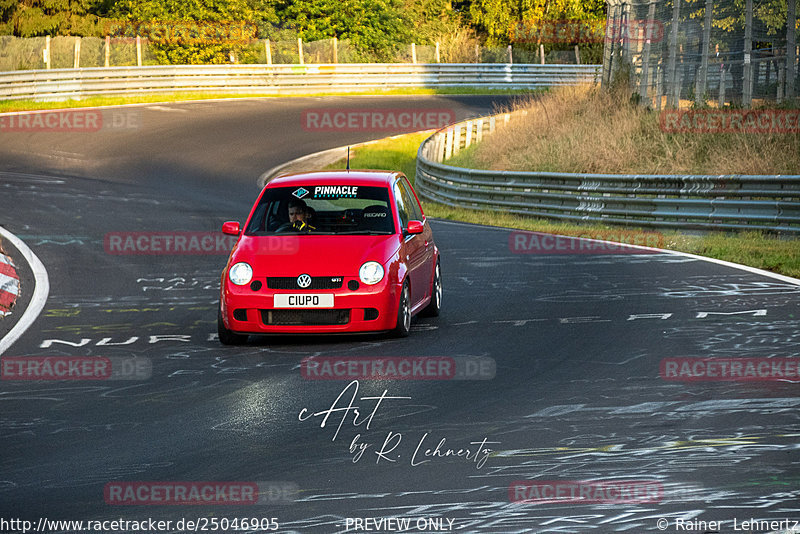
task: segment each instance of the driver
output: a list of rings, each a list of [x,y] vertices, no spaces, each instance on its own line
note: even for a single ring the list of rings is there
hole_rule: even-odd
[[[290,228],[299,232],[309,232],[316,229],[307,222],[308,216],[308,208],[305,202],[301,199],[291,199],[288,205],[289,223]]]

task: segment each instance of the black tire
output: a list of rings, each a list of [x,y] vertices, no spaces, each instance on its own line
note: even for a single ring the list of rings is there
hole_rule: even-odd
[[[437,259],[434,274],[433,287],[430,304],[421,312],[421,315],[428,317],[437,317],[440,315],[442,298],[442,287],[440,263]]]
[[[218,309],[218,337],[220,342],[224,345],[240,345],[245,343],[248,339],[248,335],[238,334],[226,328],[223,321],[222,316],[221,309]]]
[[[411,315],[410,294],[410,287],[408,281],[405,281],[402,288],[398,308],[397,321],[396,326],[392,333],[394,337],[407,337],[410,332]]]

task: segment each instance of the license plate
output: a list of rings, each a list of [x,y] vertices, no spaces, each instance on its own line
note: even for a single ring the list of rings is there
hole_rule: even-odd
[[[278,294],[274,295],[274,308],[333,308],[334,304],[334,294],[304,294]]]

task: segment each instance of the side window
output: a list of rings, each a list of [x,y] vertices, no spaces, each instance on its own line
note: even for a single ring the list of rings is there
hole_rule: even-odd
[[[410,215],[412,220],[416,220],[423,221],[423,216],[422,211],[419,205],[411,187],[406,178],[404,178],[399,182],[404,193],[404,202]]]
[[[408,223],[411,219],[410,214],[407,207],[407,200],[404,196],[403,192],[400,187],[400,182],[396,182],[394,186],[394,195],[396,199],[398,213],[400,217],[402,227],[405,228],[408,226]]]

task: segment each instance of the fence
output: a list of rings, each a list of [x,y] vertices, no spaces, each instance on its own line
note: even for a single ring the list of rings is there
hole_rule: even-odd
[[[628,175],[474,170],[450,166],[442,163],[509,120],[509,114],[457,123],[431,136],[422,143],[417,154],[416,188],[423,198],[443,204],[467,209],[508,212],[530,216],[579,222],[611,223],[664,228],[718,230],[763,230],[800,233],[800,176],[740,175]]]
[[[770,0],[744,0],[737,2],[726,0],[606,0],[608,5],[607,38],[604,53],[604,85],[612,83],[616,77],[630,83],[632,91],[639,94],[643,103],[659,109],[691,104],[721,106],[732,104],[747,107],[767,101],[779,102],[795,96],[798,72],[796,0],[777,2]]]
[[[588,63],[587,59],[600,60],[598,53],[588,47],[582,52],[552,50],[541,56],[527,46],[487,47],[470,42],[436,43],[430,45],[410,44],[401,46],[389,57],[378,57],[373,53],[356,48],[350,41],[333,38],[307,42],[296,37],[288,38],[291,32],[283,31],[271,39],[254,39],[237,42],[210,42],[206,45],[216,51],[205,64],[305,64],[360,63],[523,63],[569,64]],[[180,47],[140,37],[84,37],[66,36],[22,38],[11,36],[0,36],[0,71],[123,66],[144,66],[186,64],[164,51]]]
[[[0,73],[0,99],[21,99],[56,100],[94,95],[141,94],[180,91],[207,91],[242,94],[279,94],[352,91],[403,88],[464,88],[521,90],[599,81],[599,65],[422,64],[330,64],[321,65],[235,65],[124,67],[22,71]]]

